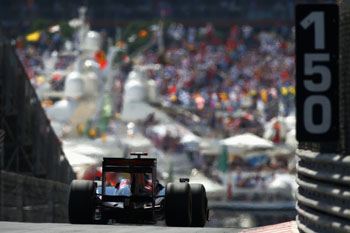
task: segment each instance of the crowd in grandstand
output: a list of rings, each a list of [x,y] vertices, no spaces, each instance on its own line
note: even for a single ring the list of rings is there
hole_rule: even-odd
[[[292,28],[285,26],[275,29],[260,29],[247,25],[241,26],[235,25],[226,30],[217,30],[213,25],[209,24],[204,27],[186,27],[179,23],[172,23],[166,29],[165,50],[160,56],[156,49],[150,49],[144,52],[139,60],[140,64],[150,64],[161,63],[163,68],[157,71],[150,71],[148,76],[156,81],[160,92],[170,104],[178,106],[196,113],[201,120],[196,122],[191,115],[178,113],[171,115],[175,119],[189,127],[192,131],[204,136],[220,136],[227,136],[244,131],[249,131],[259,135],[263,134],[263,125],[277,115],[287,115],[294,110],[294,45]],[[39,75],[44,68],[46,57],[51,55],[52,51],[59,50],[64,45],[60,37],[55,35],[48,37],[43,35],[37,43],[25,46],[18,40],[17,51],[30,77],[36,77],[35,83],[41,84],[43,77]],[[115,81],[122,87],[131,68],[130,58],[122,61],[120,72]],[[56,66],[62,63],[64,68],[73,62],[72,58],[66,56],[58,57]],[[62,77],[46,77],[55,82],[62,83]],[[121,111],[120,101],[116,108],[117,112]],[[118,91],[123,92],[120,87]]]
[[[241,130],[255,130],[255,133],[261,134],[263,132],[257,132],[263,124],[279,114],[287,115],[294,109],[293,98],[295,94],[294,83],[294,45],[292,27],[283,27],[273,30],[259,30],[250,26],[232,26],[227,37],[221,38],[217,36],[214,26],[210,24],[202,28],[186,28],[181,24],[172,23],[168,28],[167,33],[166,49],[162,56],[158,56],[157,51],[149,50],[143,53],[141,64],[148,64],[161,63],[164,69],[150,72],[150,77],[157,81],[161,95],[165,96],[168,102],[196,112],[201,118],[202,131],[206,129],[212,130],[225,131],[229,134]],[[193,122],[183,115],[174,116],[189,127]]]
[[[294,110],[294,48],[293,29],[287,26],[271,29],[253,27],[248,25],[234,25],[228,29],[216,28],[211,24],[201,27],[186,27],[179,23],[171,23],[165,30],[165,50],[160,56],[156,48],[150,49],[145,51],[138,60],[142,64],[162,63],[162,69],[149,72],[149,77],[155,80],[164,99],[172,105],[181,107],[195,113],[200,121],[193,120],[193,116],[179,112],[171,114],[172,117],[187,126],[194,132],[203,136],[216,136],[223,137],[238,133],[249,131],[261,136],[264,124],[277,115],[287,115]],[[17,50],[24,65],[29,77],[35,77],[34,84],[40,86],[44,78],[49,78],[53,84],[61,88],[65,78],[56,73],[54,77],[46,77],[42,75],[47,57],[52,55],[52,51],[58,51],[64,47],[64,42],[57,32],[49,37],[43,34],[38,42],[25,45],[18,39]],[[131,68],[131,59],[126,57],[122,62],[119,74],[116,78],[117,90],[122,93],[122,87]],[[66,67],[72,63],[74,58],[67,56],[59,56],[56,60],[56,65]],[[120,100],[116,105],[116,111],[120,112],[122,107]],[[57,70],[61,67],[53,67]]]

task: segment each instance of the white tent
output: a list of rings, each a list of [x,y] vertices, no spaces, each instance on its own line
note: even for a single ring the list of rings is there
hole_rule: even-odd
[[[259,149],[269,149],[273,148],[274,144],[270,141],[262,138],[250,133],[245,133],[245,134],[233,136],[225,139],[221,140],[221,143],[227,146],[228,148],[229,153],[237,153],[235,154],[243,153],[246,151],[250,150]]]

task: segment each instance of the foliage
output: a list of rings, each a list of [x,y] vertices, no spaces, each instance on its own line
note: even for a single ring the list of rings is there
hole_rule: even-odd
[[[123,41],[127,44],[127,51],[122,53],[119,53],[116,58],[115,57],[114,63],[118,63],[119,62],[123,59],[124,55],[129,55],[133,54],[143,47],[144,46],[149,43],[152,37],[153,33],[151,30],[151,26],[157,22],[155,21],[132,21],[126,26],[122,32],[121,39]],[[145,30],[147,33],[142,32],[141,34],[140,32]]]
[[[37,18],[39,19],[35,19],[32,24],[29,30],[29,32],[40,31],[45,30],[46,32],[48,28],[54,24],[55,23],[51,20],[49,19]]]
[[[128,46],[128,53],[131,54],[135,52],[135,51],[143,46],[149,42],[151,38],[152,34],[153,33],[149,33],[144,37],[142,37],[138,36],[138,35],[141,30],[145,30],[150,31],[150,27],[152,24],[152,22],[140,21],[135,21],[129,24],[128,24],[122,34],[122,40],[127,42]],[[131,42],[128,41],[132,35],[136,35],[136,37],[135,41]]]
[[[59,24],[58,25],[60,26],[60,30],[61,34],[64,38],[72,38],[74,31],[74,29],[69,26],[68,21],[62,21],[58,23],[53,21],[54,20],[40,18],[34,20],[31,27],[30,26],[29,32],[39,31],[43,31],[48,32],[48,30],[51,26]]]
[[[62,21],[59,23],[61,34],[63,37],[64,38],[72,38],[73,36],[74,30],[73,28],[69,26],[68,21]]]

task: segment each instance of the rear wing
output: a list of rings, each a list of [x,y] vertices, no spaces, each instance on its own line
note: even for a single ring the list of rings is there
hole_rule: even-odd
[[[103,160],[102,167],[102,171],[105,172],[113,172],[134,173],[151,173],[156,172],[156,159],[148,158],[144,158],[140,159],[136,158],[135,159],[115,158],[104,158]]]

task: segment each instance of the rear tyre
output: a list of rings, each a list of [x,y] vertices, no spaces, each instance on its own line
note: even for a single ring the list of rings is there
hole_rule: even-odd
[[[190,184],[192,196],[192,222],[191,226],[194,227],[202,227],[206,224],[207,216],[207,202],[206,191],[203,185],[201,184]]]
[[[93,223],[94,219],[95,210],[95,206],[94,202],[95,202],[96,191],[95,182],[88,180],[73,180],[70,186],[69,203],[68,209],[69,213],[69,219],[70,223],[75,224],[89,224]]]
[[[167,226],[181,226],[186,227],[191,226],[192,218],[192,198],[190,186],[188,183],[170,183],[166,185],[165,206],[165,220]]]

